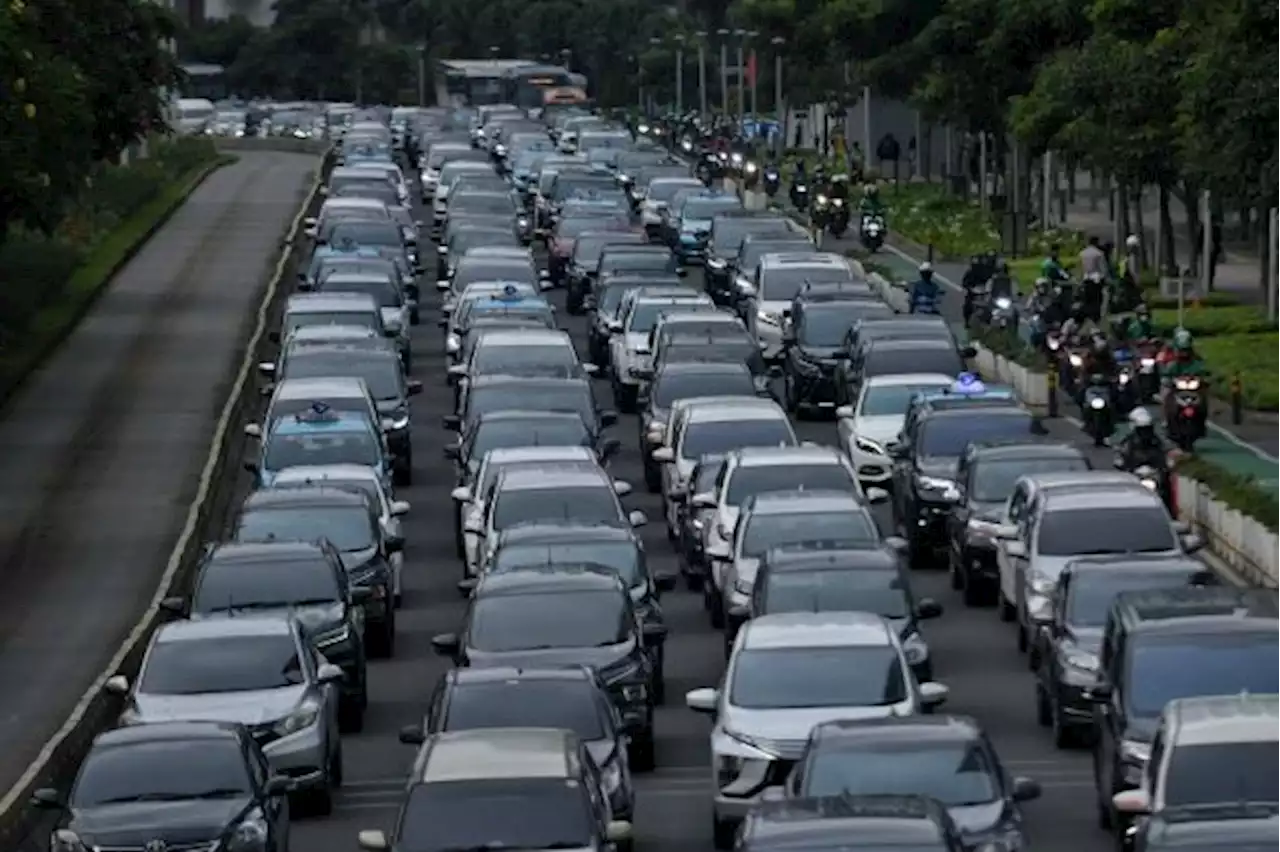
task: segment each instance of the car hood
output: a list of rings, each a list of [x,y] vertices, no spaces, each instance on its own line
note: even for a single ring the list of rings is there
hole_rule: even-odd
[[[1103,638],[1103,629],[1096,627],[1071,627],[1070,632],[1070,638],[1071,646],[1081,651],[1096,655],[1100,652]]]
[[[284,718],[298,705],[307,690],[305,684],[277,689],[183,695],[158,695],[136,694],[133,699],[133,705],[140,721],[147,723],[181,720],[194,721],[230,722],[253,726]]]
[[[926,457],[918,458],[917,465],[918,471],[921,475],[952,480],[956,479],[959,463],[958,457]]]
[[[1004,802],[1000,800],[975,805],[949,806],[947,811],[963,834],[981,833],[988,831],[996,825],[1004,815],[1006,807]]]
[[[856,419],[855,430],[857,435],[880,444],[896,439],[900,434],[904,419],[903,415],[878,415],[860,417]]]
[[[135,802],[105,805],[75,810],[69,828],[77,833],[88,848],[107,847],[143,849],[151,841],[162,840],[170,847],[187,846],[217,840],[229,825],[249,804],[248,797],[172,802]]]
[[[784,759],[797,759],[803,752],[811,731],[816,725],[839,720],[871,720],[889,718],[899,714],[907,716],[909,704],[905,702],[901,705],[775,709],[760,710],[732,707],[725,724],[728,729],[747,738],[761,749]]]
[[[468,658],[472,667],[510,666],[520,668],[549,668],[582,665],[597,669],[606,668],[628,654],[619,654],[618,646],[600,647],[538,649],[492,652],[468,650]]]

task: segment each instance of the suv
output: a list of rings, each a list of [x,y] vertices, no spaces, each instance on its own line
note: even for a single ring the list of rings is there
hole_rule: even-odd
[[[864,296],[855,288],[848,298],[828,299],[810,299],[810,288],[806,287],[797,295],[788,311],[784,312],[784,327],[781,341],[786,405],[789,411],[800,414],[802,407],[834,410],[836,406],[835,376],[844,335],[854,322],[862,318],[892,315],[891,310],[882,302]]]
[[[813,852],[856,852],[861,849],[870,852],[901,848],[919,852],[964,852],[967,848],[957,827],[942,806],[934,800],[920,796],[859,796],[844,795],[836,797],[792,799],[767,802],[748,815],[742,827],[738,848],[742,852],[788,852],[800,848]],[[717,837],[718,848],[729,848],[733,843],[733,835]]]
[[[851,283],[858,280],[848,259],[836,253],[785,253],[763,255],[757,266],[754,279],[749,286],[737,291],[734,307],[743,318],[755,338],[772,348],[781,347],[785,317],[790,311],[796,296],[810,283],[828,282]]]

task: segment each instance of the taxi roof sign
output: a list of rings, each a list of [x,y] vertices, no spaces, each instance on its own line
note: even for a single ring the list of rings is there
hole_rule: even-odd
[[[338,413],[327,403],[322,401],[314,401],[307,409],[296,414],[294,419],[299,423],[317,424],[322,423],[334,423],[340,420]]]

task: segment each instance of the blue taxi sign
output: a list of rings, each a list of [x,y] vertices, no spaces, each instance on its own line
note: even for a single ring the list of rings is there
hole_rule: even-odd
[[[950,387],[950,393],[967,395],[972,394],[981,394],[986,392],[986,387],[977,375],[969,372],[965,372],[958,375],[953,383]]]
[[[339,418],[337,414],[330,405],[322,401],[314,401],[307,410],[295,414],[295,420],[299,423],[331,423],[338,422]]]

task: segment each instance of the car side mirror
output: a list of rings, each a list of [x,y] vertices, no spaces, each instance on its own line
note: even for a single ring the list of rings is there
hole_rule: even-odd
[[[267,781],[264,787],[264,792],[271,797],[279,797],[287,795],[293,792],[296,788],[295,782],[284,776],[272,776]]]
[[[642,635],[647,643],[655,644],[664,641],[668,634],[668,629],[665,624],[654,622],[647,622],[642,627]]]
[[[338,666],[331,663],[325,663],[320,665],[317,671],[317,677],[320,682],[325,683],[334,683],[341,682],[345,676],[343,670]]]
[[[686,706],[692,711],[709,715],[715,713],[718,705],[719,691],[714,688],[699,688],[686,693],[685,700]]]
[[[1033,779],[1019,776],[1013,779],[1011,787],[1011,796],[1015,802],[1024,802],[1034,800],[1040,798],[1042,791],[1040,784]]]
[[[461,457],[461,446],[455,442],[442,446],[442,454],[445,459],[455,461],[459,461]]]
[[[420,395],[423,391],[424,387],[420,379],[409,379],[406,383],[406,389],[407,395],[412,396]]]
[[[642,512],[638,510],[633,510],[627,515],[630,526],[636,528],[642,527],[648,524],[648,517]]]
[[[125,696],[128,694],[130,687],[129,679],[124,675],[120,674],[116,674],[106,680],[103,686],[103,691],[109,695],[120,696]]]
[[[258,370],[261,375],[265,377],[270,377],[275,374],[277,365],[273,362],[269,361],[265,361],[258,364]]]
[[[841,405],[836,408],[835,413],[837,418],[844,419],[852,419],[855,415],[853,405]]]
[[[890,496],[889,492],[883,488],[875,487],[868,487],[865,491],[865,497],[868,502],[872,504],[880,504],[888,501]]]
[[[605,410],[598,413],[599,422],[602,428],[607,428],[616,424],[618,419],[618,414],[611,410]]]
[[[186,601],[183,597],[177,596],[163,598],[159,605],[160,610],[171,615],[181,616],[185,614],[186,608]]]
[[[408,514],[411,508],[411,504],[407,501],[397,500],[390,503],[390,515],[393,517],[400,517]]]
[[[470,596],[478,584],[478,581],[474,578],[466,578],[457,582],[455,586],[459,593],[465,597]]]
[[[917,602],[915,615],[918,620],[927,620],[939,617],[943,614],[943,606],[938,602],[929,598],[923,598]]]
[[[390,845],[385,833],[379,830],[363,830],[358,833],[357,840],[359,848],[365,852],[382,852],[389,849]]]
[[[430,640],[434,651],[441,656],[453,656],[457,654],[460,649],[460,637],[455,633],[446,633],[436,635]]]
[[[1129,815],[1142,815],[1150,812],[1151,804],[1149,793],[1139,788],[1119,792],[1112,797],[1112,805],[1118,813]]]
[[[247,423],[243,428],[244,436],[251,438],[260,439],[262,436],[262,426],[257,423]]]
[[[43,810],[61,810],[65,809],[65,803],[62,797],[55,788],[41,788],[34,791],[29,802],[33,808]]]
[[[425,732],[421,726],[417,725],[409,725],[401,728],[398,734],[398,738],[400,743],[408,745],[420,745],[424,743],[426,739]]]
[[[651,459],[655,462],[661,464],[672,464],[675,460],[675,456],[673,448],[664,446],[654,449],[651,453]]]
[[[1187,534],[1179,537],[1183,551],[1187,554],[1193,554],[1203,549],[1206,545],[1205,540],[1200,536],[1196,534]]]
[[[736,620],[741,620],[749,618],[750,612],[749,608],[741,604],[734,604],[729,607],[728,614],[730,617]]]

